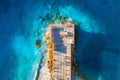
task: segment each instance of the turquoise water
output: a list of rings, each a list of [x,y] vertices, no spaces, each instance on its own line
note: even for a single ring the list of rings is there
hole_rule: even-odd
[[[0,59],[0,80],[35,80],[37,71],[39,64],[44,57],[44,52],[43,54],[44,47],[46,44],[42,40],[45,30],[47,26],[53,17],[57,14],[64,17],[72,18],[73,22],[77,22],[79,26],[76,26],[76,60],[78,64],[79,68],[79,70],[82,74],[87,80],[119,80],[120,69],[119,68],[120,59],[119,44],[120,44],[119,40],[119,19],[117,11],[118,10],[117,6],[112,5],[112,9],[109,9],[109,4],[112,4],[112,0],[110,2],[101,2],[93,0],[93,2],[92,3],[82,0],[74,0],[76,1],[69,0],[61,1],[63,0],[53,1],[55,0],[50,1],[50,0],[45,1],[41,0],[0,0],[0,28],[1,26],[0,33],[0,52],[1,50]],[[41,42],[41,46],[42,45],[40,48],[36,47],[34,43],[38,38]],[[117,8],[115,12],[114,8]],[[115,18],[111,17],[115,15]],[[98,7],[99,9],[96,8]]]

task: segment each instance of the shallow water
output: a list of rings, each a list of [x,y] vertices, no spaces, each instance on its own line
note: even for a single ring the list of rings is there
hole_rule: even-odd
[[[88,1],[82,0],[74,0],[76,1],[68,0],[63,0],[65,1],[57,0],[59,1],[51,0],[44,1],[40,0],[0,0],[0,28],[1,26],[0,33],[0,52],[1,50],[0,59],[0,80],[35,80],[35,74],[38,68],[39,63],[42,59],[43,58],[43,54],[42,50],[44,49],[45,44],[46,43],[42,42],[42,46],[39,48],[35,46],[34,42],[38,39],[42,41],[42,37],[45,30],[50,21],[53,17],[54,15],[59,13],[60,16],[72,18],[73,21],[79,23],[79,24],[76,28],[76,60],[78,64],[79,68],[79,70],[82,74],[87,80],[119,80],[120,78],[119,76],[120,72],[119,66],[120,62],[120,51],[119,47],[120,43],[119,32],[120,25],[119,24],[120,19],[119,15],[119,11],[120,11],[118,3],[120,3],[119,1],[115,0],[110,0],[109,2],[106,0],[93,0],[93,2],[92,3],[87,0]]]

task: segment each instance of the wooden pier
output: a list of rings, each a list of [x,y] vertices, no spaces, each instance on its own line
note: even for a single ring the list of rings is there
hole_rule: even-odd
[[[75,59],[74,60],[75,54],[74,48],[75,40],[75,35],[74,24],[70,23],[65,23],[67,24],[50,24],[46,32],[46,37],[45,35],[44,40],[47,42],[48,46],[48,51],[47,56],[48,56],[47,60],[44,61],[47,63],[44,63],[48,65],[47,66],[48,69],[45,70],[49,70],[49,74],[50,73],[47,79],[42,79],[43,75],[42,73],[44,72],[40,72],[40,76],[42,76],[37,80],[71,80],[72,72],[72,64],[74,63]]]

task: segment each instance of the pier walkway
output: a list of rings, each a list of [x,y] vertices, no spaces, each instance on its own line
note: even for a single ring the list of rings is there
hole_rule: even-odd
[[[75,44],[75,35],[74,24],[70,23],[65,23],[67,24],[50,24],[46,32],[45,42],[46,41],[48,45],[48,51],[47,56],[48,54],[48,60],[45,61],[46,70],[47,71],[43,70],[40,72],[40,76],[38,80],[44,80],[42,79],[44,74],[48,74],[48,70],[49,70],[50,75],[46,77],[47,79],[45,80],[71,80],[72,78],[72,64],[74,63],[75,59],[74,60],[75,56],[74,46]],[[45,69],[44,67],[43,69]],[[48,69],[47,68],[48,66]]]
[[[75,34],[74,29],[74,24],[68,23],[66,24],[52,24],[49,26],[51,31],[51,42],[52,42],[54,46],[53,57],[53,66],[52,79],[55,80],[71,80],[71,75],[72,65],[71,67],[72,63],[72,58],[73,58],[72,54],[74,54],[74,32]]]

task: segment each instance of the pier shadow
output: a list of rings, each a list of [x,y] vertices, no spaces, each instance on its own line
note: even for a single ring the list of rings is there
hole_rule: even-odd
[[[91,80],[97,80],[98,75],[99,77],[99,73],[101,73],[102,69],[102,53],[105,49],[106,44],[105,35],[101,34],[92,33],[90,32],[86,32],[80,29],[80,26],[76,26],[76,30],[75,28],[76,34],[75,33],[76,41],[75,45],[76,53],[76,61],[79,67],[79,70],[87,77],[89,77],[89,79],[89,80],[93,79]],[[90,78],[91,77],[94,76],[94,79],[92,78]]]
[[[118,73],[119,68],[118,68],[120,61],[119,63],[120,50],[116,48],[114,43],[115,39],[110,38],[108,34],[95,33],[87,32],[84,31],[80,29],[80,26],[76,26],[75,28],[77,29],[75,29],[76,35],[75,33],[76,41],[75,45],[76,53],[76,61],[79,68],[79,69],[84,76],[87,77],[88,80],[99,80],[97,79],[101,76],[106,80],[113,80],[115,78],[116,78],[115,80],[118,80],[118,75],[115,75],[120,73]],[[116,74],[114,74],[115,72]],[[111,75],[113,76],[110,76]]]
[[[40,71],[40,70],[42,67],[40,63],[38,66],[37,74],[35,80],[38,80],[39,79]]]

